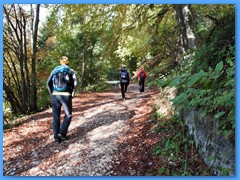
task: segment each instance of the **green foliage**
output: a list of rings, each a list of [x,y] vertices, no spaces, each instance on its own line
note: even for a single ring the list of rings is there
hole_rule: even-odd
[[[224,168],[220,166],[218,166],[218,170],[221,172],[222,176],[229,176],[229,175],[231,171],[232,170],[228,168]]]
[[[158,170],[158,174],[160,175],[164,173],[165,171],[166,173],[166,168],[164,166],[162,167]]]
[[[207,4],[205,5],[192,5],[192,8],[195,13],[195,31],[197,36],[198,42],[203,46],[209,37],[209,32],[213,31],[217,32],[226,33],[226,35],[231,34],[229,30],[224,30],[224,28],[234,22],[233,21],[229,19],[229,21],[225,21],[225,23],[227,24],[219,26],[222,30],[222,32],[217,30],[215,25],[213,24],[219,23],[223,23],[222,18],[226,17],[226,14],[229,14],[230,11],[234,15],[235,5],[231,4]],[[223,39],[225,38],[221,38],[219,39]]]
[[[119,80],[119,73],[120,69],[118,68],[110,67],[106,69],[107,76],[106,79],[109,80]]]
[[[110,85],[107,83],[103,82],[99,82],[99,83],[91,85],[86,86],[84,89],[84,91],[89,92],[101,92],[108,91],[112,89],[111,85]]]
[[[162,150],[161,152],[161,148],[158,144],[157,146],[153,148],[152,153],[153,155],[157,155],[161,154]]]
[[[44,89],[39,89],[38,92],[38,106],[40,110],[44,110],[46,108],[50,106],[51,102],[51,98],[50,98],[51,96],[48,91],[47,88],[42,88]]]
[[[170,119],[166,119],[162,116],[158,121],[158,126],[153,129],[151,133],[157,133],[160,139],[158,144],[152,149],[152,154],[155,156],[161,156],[161,166],[158,170],[158,175],[170,175],[181,176],[194,175],[198,175],[198,173],[209,173],[209,170],[206,165],[206,169],[201,169],[201,172],[193,172],[189,170],[190,167],[195,165],[196,161],[198,161],[198,157],[193,154],[194,148],[194,142],[192,138],[186,133],[184,124],[182,123],[181,119],[175,116]],[[194,167],[197,168],[199,167]]]
[[[159,80],[159,87],[163,87],[168,85],[171,87],[175,86],[178,90],[178,94],[173,100],[172,98],[173,105],[183,110],[196,109],[201,112],[202,116],[210,116],[216,119],[219,125],[219,132],[228,138],[234,138],[235,122],[235,86],[234,82],[235,66],[235,43],[234,39],[235,37],[234,32],[235,26],[234,15],[233,11],[229,11],[225,16],[218,20],[216,24],[211,27],[212,29],[205,40],[205,45],[204,45],[188,55],[184,54],[184,58],[181,62],[179,67],[169,76],[167,80]]]
[[[10,124],[4,124],[3,129],[3,130],[8,129],[10,128]]]
[[[214,118],[224,117],[228,119],[221,119],[224,123],[220,123],[222,124],[222,128],[226,126],[227,123],[230,123],[231,127],[234,125],[234,119],[231,115],[235,112],[233,112],[235,102],[234,101],[234,84],[229,84],[229,80],[232,81],[233,77],[228,77],[221,82],[221,74],[224,72],[218,73],[222,66],[222,60],[216,67],[213,71],[204,72],[204,76],[199,76],[199,73],[193,75],[189,77],[182,77],[184,83],[187,83],[188,87],[184,92],[180,93],[177,97],[172,100],[175,106],[180,106],[185,109],[193,108],[198,107],[200,111],[203,115],[209,114],[214,116]],[[179,84],[180,87],[183,84]],[[231,66],[230,68],[234,71]],[[226,114],[226,116],[222,115]]]
[[[235,103],[234,98],[235,94],[234,85],[234,74],[235,70],[234,57],[234,47],[231,46],[227,52],[228,53],[227,57],[218,63],[213,69],[211,68],[207,71],[200,70],[199,72],[191,74],[188,73],[179,75],[170,81],[169,86],[172,87],[174,86],[179,87],[180,90],[178,95],[172,101],[174,105],[181,108],[186,110],[192,108],[197,108],[201,112],[203,116],[210,115],[219,120],[220,126],[220,132],[228,137],[234,133],[235,124],[235,120],[234,116],[235,112]]]
[[[197,51],[194,62],[192,67],[192,71],[193,73],[197,72],[202,69],[202,70],[207,71],[211,66],[212,70],[216,65],[217,64],[224,59],[227,59],[228,53],[230,50],[231,52],[230,48],[234,48],[235,46],[235,17],[234,10],[233,12],[232,10],[225,14],[225,16],[220,19],[215,20],[216,25],[212,25],[210,30],[209,30],[207,38],[205,38],[203,44]]]

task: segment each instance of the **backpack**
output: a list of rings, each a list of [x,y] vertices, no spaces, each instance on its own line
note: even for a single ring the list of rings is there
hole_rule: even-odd
[[[60,65],[62,66],[58,66],[54,69],[52,81],[53,81],[53,90],[60,92],[65,92],[70,90],[70,76],[69,72],[70,68],[67,66],[66,66]]]
[[[141,81],[145,80],[145,77],[143,72],[140,72],[140,79]]]
[[[121,72],[120,76],[123,83],[127,83],[128,81],[128,74],[126,70],[121,70]]]

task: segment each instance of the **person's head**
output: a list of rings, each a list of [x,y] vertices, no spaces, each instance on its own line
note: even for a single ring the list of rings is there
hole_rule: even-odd
[[[120,67],[120,70],[125,71],[126,69],[126,65],[122,64]]]
[[[69,62],[68,57],[64,56],[63,55],[60,59],[60,63],[61,65],[65,65],[69,64]]]
[[[144,66],[141,66],[140,69],[140,71],[144,71]]]

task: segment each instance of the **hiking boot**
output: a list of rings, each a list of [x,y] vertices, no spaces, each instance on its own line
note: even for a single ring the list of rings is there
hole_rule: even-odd
[[[58,138],[59,138],[63,141],[68,140],[68,137],[66,136],[61,135],[63,134],[58,134]]]
[[[57,145],[61,143],[61,139],[58,137],[59,138],[55,139],[55,144]]]

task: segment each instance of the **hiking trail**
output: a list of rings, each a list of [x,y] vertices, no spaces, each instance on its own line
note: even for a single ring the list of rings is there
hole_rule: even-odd
[[[4,176],[111,176],[134,175],[146,175],[147,166],[152,166],[151,152],[153,146],[158,142],[157,137],[149,132],[151,125],[151,121],[152,105],[157,94],[158,89],[147,89],[146,93],[140,94],[136,84],[130,84],[125,101],[122,100],[120,90],[116,89],[112,91],[100,93],[79,93],[73,99],[73,118],[68,131],[69,140],[63,142],[58,145],[54,144],[52,125],[52,119],[51,108],[44,111],[27,117],[21,125],[12,128],[4,132],[3,142],[4,146],[3,152],[4,172]],[[61,118],[64,118],[63,108]]]

